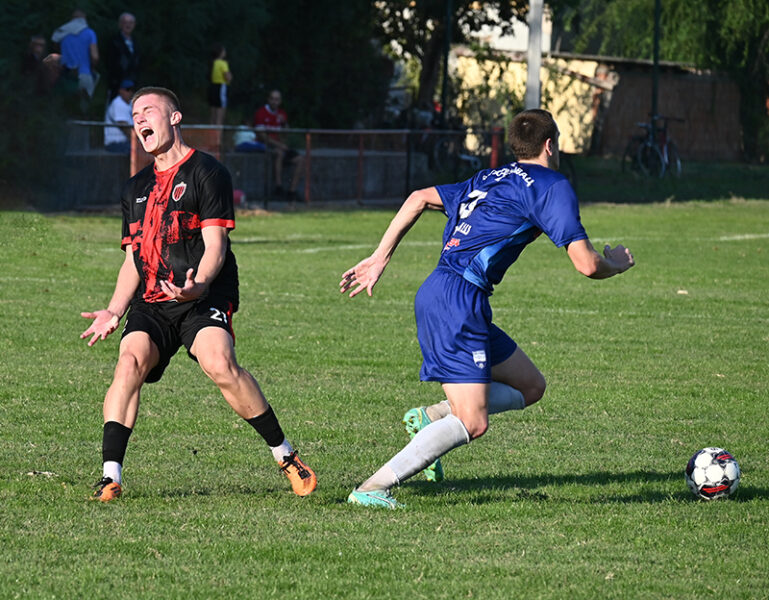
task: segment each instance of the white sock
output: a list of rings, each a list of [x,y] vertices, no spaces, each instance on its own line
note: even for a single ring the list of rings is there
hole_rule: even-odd
[[[359,491],[367,491],[389,489],[400,482],[388,463],[386,464],[379,469],[379,470],[356,489]]]
[[[397,483],[404,481],[425,468],[446,453],[455,448],[470,442],[470,436],[461,420],[452,414],[430,424],[423,429],[397,454],[387,463],[394,475]]]
[[[114,483],[122,484],[122,466],[120,463],[113,461],[105,461],[103,464],[103,476],[111,478]]]
[[[284,438],[283,442],[279,446],[271,447],[271,449],[273,456],[278,463],[282,463],[285,457],[289,456],[294,450],[290,443]]]
[[[505,384],[498,382],[491,382],[490,387],[488,401],[488,414],[494,414],[511,410],[523,410],[526,406],[525,399],[520,391]]]
[[[430,418],[431,422],[434,422],[447,416],[451,413],[451,409],[448,400],[444,400],[440,402],[431,406],[425,408],[428,418]]]

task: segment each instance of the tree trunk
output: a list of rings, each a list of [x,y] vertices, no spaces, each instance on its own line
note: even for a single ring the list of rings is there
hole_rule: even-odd
[[[445,32],[445,25],[441,23],[436,28],[430,38],[424,51],[422,59],[419,81],[419,88],[417,96],[417,106],[421,108],[429,106],[432,110],[433,103],[440,73],[443,44]]]

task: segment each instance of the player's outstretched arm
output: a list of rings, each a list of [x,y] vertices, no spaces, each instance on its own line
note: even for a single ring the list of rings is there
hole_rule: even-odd
[[[365,290],[368,296],[372,296],[374,287],[380,278],[401,240],[426,209],[441,209],[444,205],[435,187],[414,191],[408,197],[391,222],[374,253],[343,274],[340,283],[340,292],[344,293],[352,289],[349,295],[350,299]]]
[[[117,329],[120,320],[127,310],[131,300],[139,285],[140,281],[138,273],[133,261],[133,252],[129,245],[126,249],[126,257],[119,272],[113,296],[107,309],[90,312],[81,312],[81,317],[93,319],[90,326],[80,336],[81,340],[91,336],[87,346],[93,346],[98,340],[103,340]]]
[[[567,248],[567,252],[575,267],[578,271],[589,278],[602,279],[614,276],[627,270],[635,264],[634,258],[630,251],[621,244],[612,249],[609,245],[605,245],[603,256],[596,251],[589,240],[585,239],[570,243]]]

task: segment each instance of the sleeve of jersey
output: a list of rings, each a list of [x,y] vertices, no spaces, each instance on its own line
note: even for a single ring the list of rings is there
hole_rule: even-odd
[[[572,242],[583,239],[588,237],[581,222],[577,197],[568,181],[563,179],[550,186],[540,200],[540,208],[536,220],[539,226],[557,247],[561,247]]]
[[[201,228],[212,226],[224,227],[230,230],[235,228],[235,222],[232,181],[229,173],[222,165],[218,165],[203,182],[202,196],[200,202],[200,212]]]
[[[455,183],[436,186],[436,189],[444,206],[444,212],[448,215],[455,214],[458,206],[462,197],[460,193],[464,186],[464,183]]]

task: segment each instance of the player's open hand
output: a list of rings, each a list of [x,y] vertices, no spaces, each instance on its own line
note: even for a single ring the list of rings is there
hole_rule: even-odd
[[[607,244],[604,248],[604,257],[611,262],[622,272],[626,271],[635,264],[634,258],[630,251],[627,248],[620,244],[613,248],[612,248]]]
[[[200,283],[196,283],[193,277],[194,269],[191,268],[187,270],[185,282],[183,287],[179,287],[173,284],[172,280],[161,280],[160,285],[163,292],[168,296],[180,302],[186,302],[194,300],[201,296],[205,292],[207,285]]]
[[[354,297],[358,294],[365,290],[369,296],[372,296],[373,288],[381,276],[386,266],[387,262],[372,255],[344,273],[340,282],[340,293],[344,293],[353,288],[349,295],[350,299]]]
[[[81,312],[81,317],[94,319],[89,328],[80,335],[80,339],[84,339],[90,336],[92,336],[88,343],[89,347],[94,345],[97,341],[106,339],[106,337],[117,329],[120,320],[119,316],[105,309],[92,312]]]

